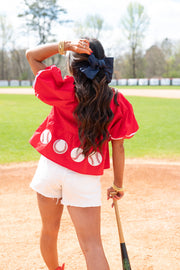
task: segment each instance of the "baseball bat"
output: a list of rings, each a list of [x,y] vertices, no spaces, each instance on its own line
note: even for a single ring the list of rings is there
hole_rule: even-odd
[[[113,200],[115,212],[117,224],[119,236],[120,244],[121,255],[122,261],[123,270],[131,270],[130,262],[129,259],[127,251],[125,242],[123,232],[120,218],[120,214],[119,213],[117,200]]]

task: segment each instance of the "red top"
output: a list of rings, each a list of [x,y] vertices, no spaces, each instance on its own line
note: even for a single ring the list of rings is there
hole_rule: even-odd
[[[80,147],[80,141],[78,135],[78,130],[77,123],[73,115],[73,113],[78,103],[78,102],[75,96],[74,78],[70,76],[66,76],[63,80],[60,69],[53,65],[37,73],[34,84],[35,95],[46,104],[53,106],[49,115],[39,127],[30,140],[30,144],[40,153],[52,161],[72,170],[82,174],[97,175],[103,175],[103,170],[110,167],[110,163],[108,141],[105,142],[103,146],[102,153],[97,152],[85,158]],[[111,109],[114,114],[114,117],[108,128],[111,140],[130,138],[135,134],[138,129],[138,125],[134,115],[132,106],[122,94],[118,93],[117,99],[119,106],[115,105],[113,98],[110,104]]]

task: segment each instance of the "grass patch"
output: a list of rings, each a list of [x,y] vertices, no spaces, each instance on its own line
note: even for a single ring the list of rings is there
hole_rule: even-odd
[[[11,89],[20,89],[24,88],[22,89],[27,88],[32,88],[32,86],[0,86],[0,90],[1,88],[4,89],[5,88],[6,89],[10,88]]]
[[[149,86],[110,86],[113,87],[121,89],[146,89],[150,90],[151,89],[155,89],[160,90],[160,89],[164,90],[165,89],[169,90],[173,89],[176,90],[180,90],[180,85],[176,86],[173,85],[169,86],[160,86],[162,85],[157,86],[153,86],[147,85]],[[21,88],[19,89],[24,88],[32,88],[32,86],[0,86],[0,90],[2,88],[16,88],[14,89]]]
[[[160,98],[138,97],[131,96],[127,98],[133,105],[137,121],[138,121],[140,128],[136,135],[131,139],[125,141],[125,145],[127,156],[133,158],[137,157],[150,158],[157,158],[176,159],[180,159],[180,117],[179,119],[180,111],[180,99],[164,99]]]
[[[35,96],[31,95],[8,95],[0,94],[0,116],[1,114],[0,123],[0,142],[1,140],[0,149],[0,163],[18,162],[35,160],[39,158],[39,154],[32,148],[28,142],[33,133],[45,118],[50,110],[50,106],[48,106],[39,101]]]
[[[180,90],[180,86],[175,86],[171,85],[173,86],[114,86],[115,88],[122,89],[145,89],[150,90],[150,89],[165,90],[163,89],[170,90]]]
[[[136,135],[131,140],[125,140],[126,157],[133,158],[139,157],[144,158],[157,158],[180,159],[180,122],[179,118],[180,112],[180,99],[167,99],[143,97],[127,97],[128,99],[133,105],[136,117],[138,121],[140,128]],[[50,111],[51,107],[40,102],[37,98],[32,95],[8,95],[0,94],[0,142],[0,164],[6,163],[36,160],[39,158],[39,154],[30,146],[28,142],[33,133],[46,117]]]

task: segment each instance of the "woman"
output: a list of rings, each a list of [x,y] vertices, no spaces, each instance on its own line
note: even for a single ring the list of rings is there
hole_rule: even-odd
[[[100,233],[100,213],[101,199],[100,178],[105,168],[109,168],[109,157],[108,140],[112,142],[114,178],[113,185],[107,191],[107,198],[111,198],[111,192],[115,191],[116,195],[112,198],[118,200],[124,195],[123,184],[124,154],[123,139],[132,137],[138,128],[131,104],[126,100],[122,94],[116,92],[107,85],[111,81],[113,70],[113,59],[105,57],[104,50],[100,42],[95,39],[82,39],[77,42],[65,41],[39,46],[26,52],[27,59],[35,76],[34,88],[36,96],[45,103],[52,106],[51,112],[32,137],[30,143],[41,155],[38,167],[32,181],[31,186],[37,193],[38,204],[42,221],[42,227],[40,245],[43,258],[49,270],[57,270],[64,269],[64,264],[61,268],[58,263],[57,244],[57,237],[64,205],[66,205],[76,230],[79,242],[85,257],[88,270],[109,270],[109,266],[104,253]],[[71,76],[62,77],[60,69],[55,66],[47,67],[42,61],[58,53],[64,54],[69,51],[68,65]]]

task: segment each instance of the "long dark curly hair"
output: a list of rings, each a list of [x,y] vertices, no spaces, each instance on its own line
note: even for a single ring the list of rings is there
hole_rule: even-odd
[[[102,146],[105,141],[109,138],[108,126],[114,116],[110,106],[111,99],[113,98],[113,91],[108,85],[104,71],[101,69],[93,80],[88,79],[80,70],[80,67],[82,67],[83,63],[88,61],[88,54],[79,54],[72,52],[69,55],[69,61],[68,59],[69,69],[70,73],[73,75],[75,82],[75,90],[76,96],[79,102],[74,112],[74,114],[78,122],[78,127],[79,137],[83,151],[83,155],[87,156],[92,153],[97,151],[97,149],[102,150]],[[88,46],[92,49],[93,53],[97,59],[102,59],[105,57],[104,50],[100,42],[96,39],[88,39],[90,45]]]

